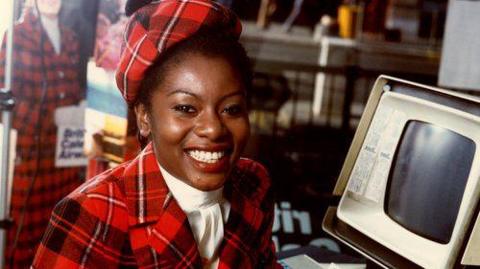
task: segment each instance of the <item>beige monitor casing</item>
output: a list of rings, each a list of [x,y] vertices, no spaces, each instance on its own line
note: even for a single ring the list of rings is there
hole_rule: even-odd
[[[453,98],[458,98],[470,101],[480,108],[480,103],[477,98],[441,89],[426,86],[386,76],[380,76],[377,80],[372,91],[353,140],[334,190],[334,194],[342,197],[339,206],[328,210],[323,223],[324,230],[384,267],[411,267],[412,263],[425,268],[453,268],[460,261],[462,265],[480,265],[480,218],[478,214],[480,192],[480,149],[475,152],[473,164],[459,211],[451,242],[445,245],[427,240],[413,234],[409,235],[404,228],[382,215],[385,187],[380,183],[376,190],[376,196],[371,194],[369,200],[365,198],[366,189],[356,193],[354,188],[349,187],[349,181],[357,163],[369,131],[380,116],[375,114],[379,111],[383,112],[385,107],[401,110],[398,126],[403,127],[408,120],[419,120],[433,123],[448,128],[473,140],[476,144],[476,148],[480,148],[480,116],[475,115],[424,99],[391,91],[390,85],[397,83],[415,88],[420,88]],[[398,132],[393,135],[400,139]],[[376,217],[380,221],[373,221]]]

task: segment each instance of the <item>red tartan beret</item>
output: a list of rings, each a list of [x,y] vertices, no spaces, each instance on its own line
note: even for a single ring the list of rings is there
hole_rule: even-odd
[[[179,42],[188,38],[203,28],[211,27],[224,29],[238,38],[242,29],[239,19],[232,11],[213,1],[205,0],[162,0],[153,1],[137,10],[131,17],[126,27],[121,57],[116,73],[116,83],[126,101],[130,105],[134,103],[138,95],[139,88],[147,70],[154,62],[159,60],[166,50]]]

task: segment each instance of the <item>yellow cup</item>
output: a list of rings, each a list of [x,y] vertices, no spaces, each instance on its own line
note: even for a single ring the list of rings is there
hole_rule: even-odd
[[[356,24],[357,18],[360,8],[359,6],[355,5],[349,5],[343,4],[345,5],[341,5],[338,9],[338,15],[339,33],[340,37],[345,38],[354,38],[355,36]]]

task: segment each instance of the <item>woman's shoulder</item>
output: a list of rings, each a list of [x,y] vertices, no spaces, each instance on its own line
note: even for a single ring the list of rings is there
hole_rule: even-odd
[[[260,163],[254,160],[246,158],[240,158],[237,163],[236,165],[236,169],[240,172],[244,173],[245,174],[250,174],[254,175],[263,183],[269,183],[270,181],[269,175],[267,169]]]
[[[82,204],[87,204],[101,211],[107,207],[108,207],[108,203],[113,203],[117,207],[122,208],[126,208],[124,185],[122,178],[123,172],[125,169],[126,163],[115,168],[107,170],[100,174],[89,179],[78,187],[63,199],[63,202],[68,201],[73,201]]]
[[[269,201],[272,199],[271,190],[271,180],[268,172],[266,168],[260,163],[250,159],[245,158],[241,158],[237,163],[236,168],[232,172],[231,180],[233,187],[249,200],[254,202],[261,206],[261,204]]]
[[[124,197],[121,193],[118,183],[121,181],[115,179],[115,173],[121,170],[122,166],[118,168],[109,170],[87,181],[67,196],[57,203],[53,210],[49,225],[45,233],[46,235],[39,246],[34,263],[35,268],[50,268],[53,264],[57,268],[76,267],[81,264],[88,255],[88,264],[107,264],[107,268],[120,266],[123,262],[131,264],[134,260],[130,248],[124,248],[129,239],[128,218]]]

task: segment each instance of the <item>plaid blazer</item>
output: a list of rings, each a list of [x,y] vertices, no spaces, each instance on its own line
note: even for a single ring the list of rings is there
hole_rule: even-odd
[[[151,143],[135,159],[96,177],[81,186],[58,204],[53,211],[49,226],[39,247],[32,268],[202,268],[202,262],[186,216],[168,190],[157,164]],[[225,227],[224,238],[219,249],[219,268],[282,268],[276,263],[275,250],[270,236],[273,222],[273,199],[267,172],[260,164],[246,159],[240,159],[224,189],[225,197],[231,202],[231,211]]]

